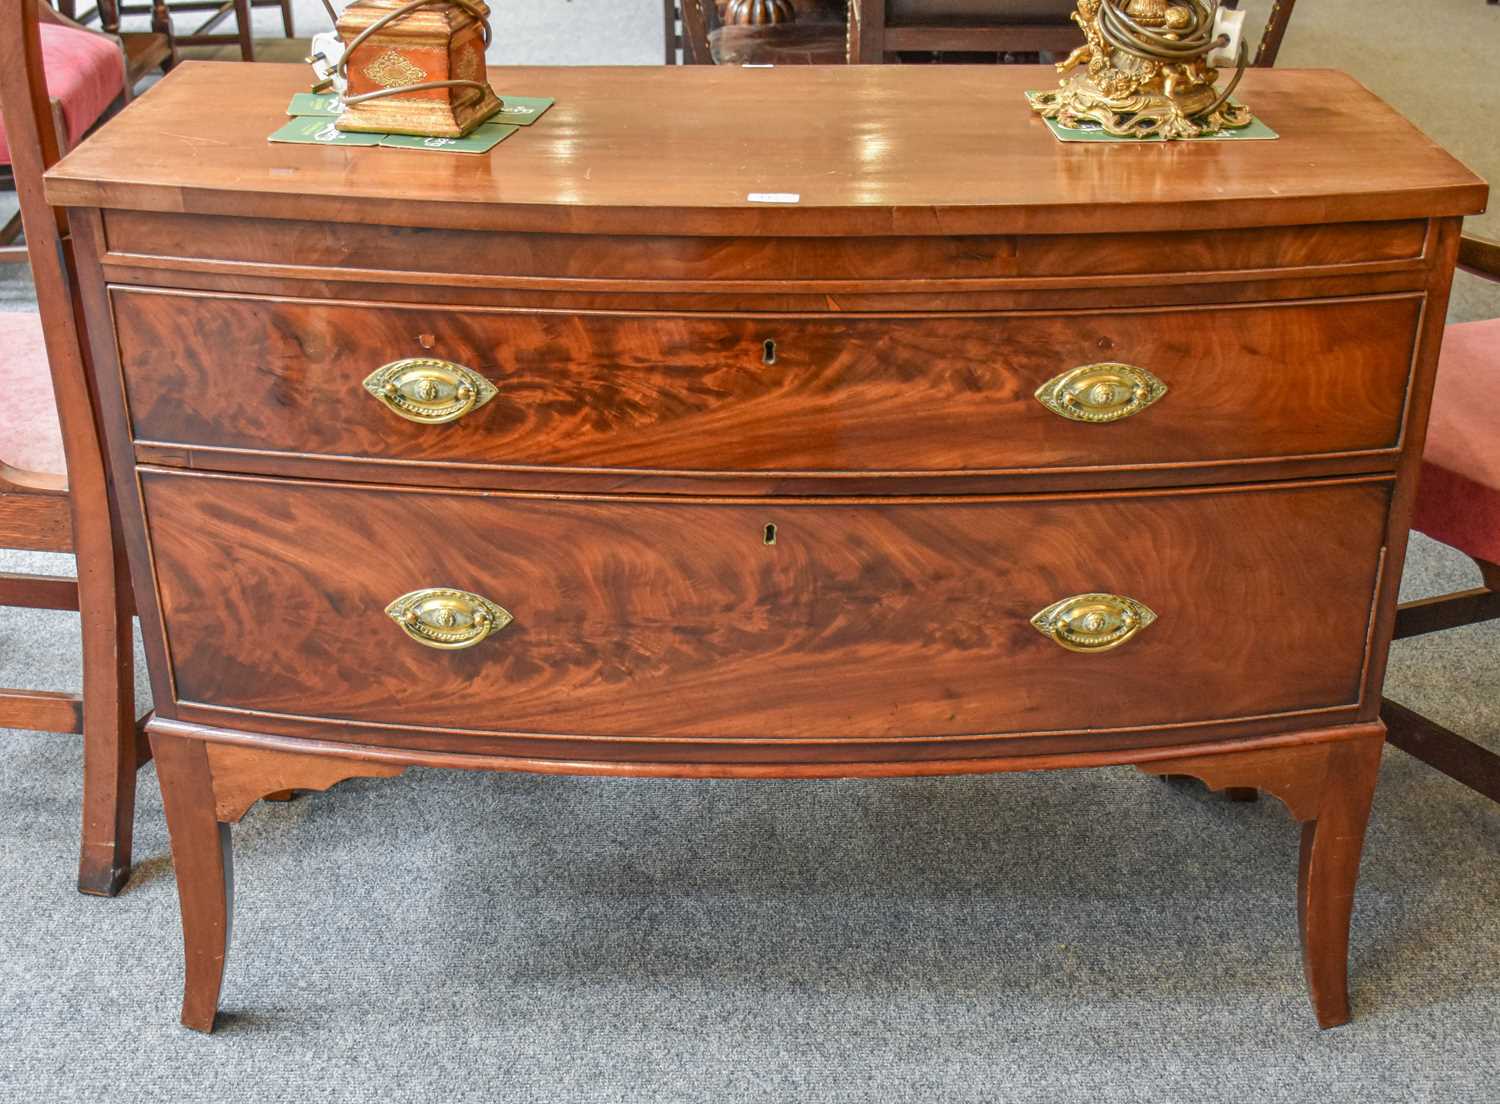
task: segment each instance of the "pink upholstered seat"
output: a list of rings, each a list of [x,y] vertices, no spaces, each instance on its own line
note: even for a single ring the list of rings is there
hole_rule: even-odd
[[[118,43],[100,35],[70,27],[42,24],[40,30],[43,59],[49,95],[61,103],[67,129],[69,146],[76,143],[123,91],[125,79],[124,60]],[[10,164],[9,147],[0,123],[0,164]]]
[[[7,400],[0,404],[0,460],[11,467],[34,472],[64,473],[66,469],[61,435],[39,315],[33,312],[0,312],[0,383]]]
[[[1445,332],[1413,528],[1478,559],[1500,564],[1500,319],[1449,326]]]

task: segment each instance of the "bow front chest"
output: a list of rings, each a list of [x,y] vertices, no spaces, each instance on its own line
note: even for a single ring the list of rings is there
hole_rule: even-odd
[[[1279,140],[1061,145],[1028,110],[1022,92],[1051,83],[1050,69],[924,67],[495,71],[499,93],[555,96],[552,111],[485,155],[266,143],[305,78],[300,68],[187,64],[83,145],[49,176],[51,199],[72,208],[97,392],[150,660],[157,714],[150,727],[172,833],[189,955],[184,1022],[212,1026],[228,933],[227,828],[264,795],[423,765],[535,771],[748,778],[933,774],[1119,764],[1275,794],[1302,824],[1302,935],[1318,1021],[1343,1022],[1349,908],[1383,734],[1376,712],[1460,218],[1483,207],[1485,186],[1346,76],[1254,70],[1239,91]]]

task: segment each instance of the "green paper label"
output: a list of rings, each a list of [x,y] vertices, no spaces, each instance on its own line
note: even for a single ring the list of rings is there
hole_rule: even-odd
[[[290,116],[337,116],[341,110],[338,94],[332,93],[317,94],[313,93],[298,93],[293,96],[286,113]]]
[[[463,138],[425,137],[401,135],[378,136],[381,147],[392,148],[416,149],[475,154],[485,153],[507,137],[516,132],[518,127],[514,125],[490,123],[482,125],[469,135]]]
[[[526,126],[534,122],[554,104],[555,99],[504,95],[500,97],[503,105],[500,111],[492,117],[492,122]]]
[[[306,116],[293,119],[271,135],[268,141],[275,142],[366,147],[379,145],[384,137],[380,134],[348,133],[338,131],[332,118],[324,116]]]

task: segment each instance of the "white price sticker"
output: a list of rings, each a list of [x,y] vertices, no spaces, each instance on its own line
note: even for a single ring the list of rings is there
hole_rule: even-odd
[[[800,193],[748,193],[746,202],[757,203],[795,204],[800,202]]]

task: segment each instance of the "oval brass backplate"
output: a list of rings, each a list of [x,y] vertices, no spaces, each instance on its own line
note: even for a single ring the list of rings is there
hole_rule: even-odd
[[[1142,603],[1128,597],[1105,593],[1088,593],[1065,598],[1046,607],[1032,617],[1031,624],[1040,632],[1064,648],[1074,652],[1089,653],[1102,652],[1120,646],[1156,620],[1157,615]]]
[[[454,588],[426,588],[406,593],[389,604],[384,610],[410,638],[425,646],[439,649],[456,650],[473,646],[507,626],[514,619],[508,611],[478,595]]]
[[[1150,372],[1136,366],[1115,362],[1102,362],[1076,367],[1050,380],[1035,391],[1035,397],[1051,411],[1069,420],[1091,423],[1106,423],[1124,419],[1140,412],[1166,394],[1168,387]]]
[[[498,392],[494,385],[470,369],[452,362],[429,358],[408,358],[383,365],[364,379],[363,386],[388,409],[408,420],[422,424],[443,424],[455,421],[491,400]]]

